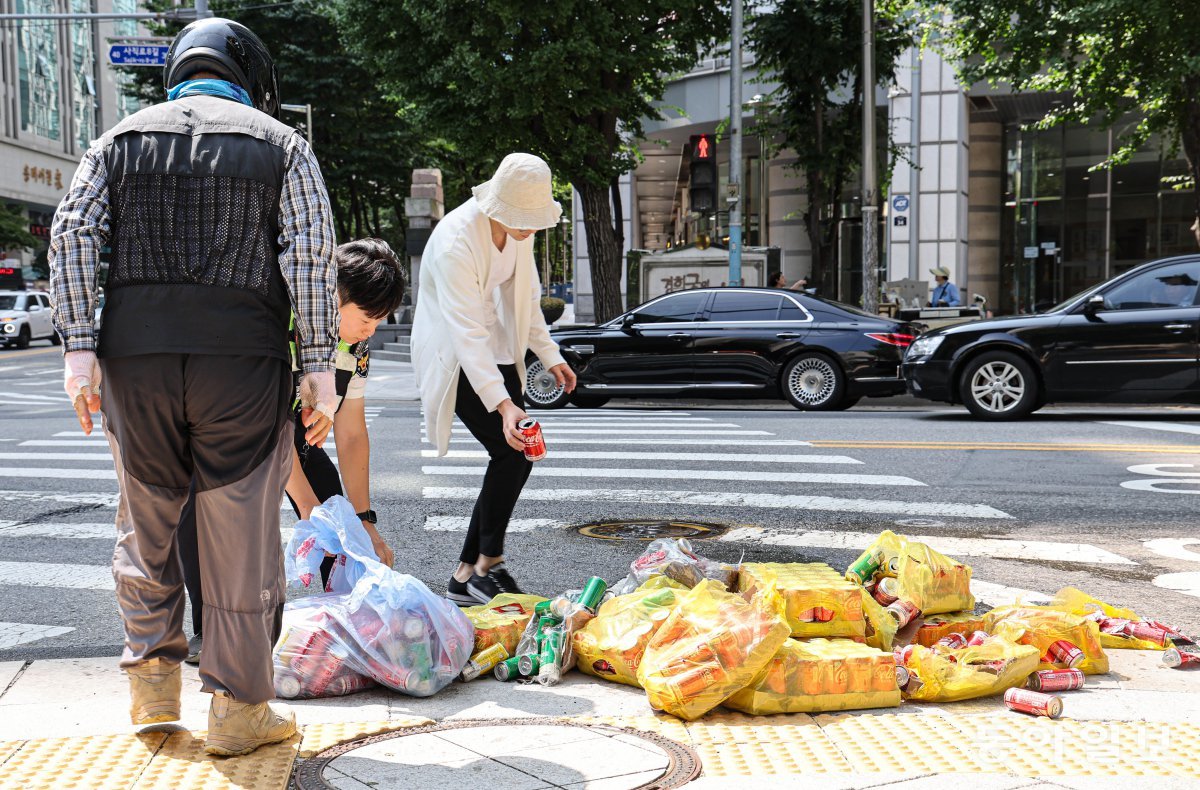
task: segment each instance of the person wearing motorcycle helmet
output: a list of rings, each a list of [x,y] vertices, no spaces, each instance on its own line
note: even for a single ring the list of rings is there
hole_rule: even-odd
[[[200,674],[204,690],[212,693],[205,751],[234,756],[289,738],[296,731],[293,713],[273,709],[272,646],[278,635],[284,594],[278,508],[292,464],[290,320],[294,310],[299,349],[301,413],[309,444],[321,446],[332,423],[336,400],[334,369],[339,325],[332,217],[321,171],[303,135],[278,121],[279,99],[274,65],[266,47],[248,28],[227,19],[207,18],[188,24],[170,47],[163,76],[168,100],[126,118],[89,147],[53,220],[49,253],[55,325],[65,342],[65,388],[85,433],[91,433],[103,378],[103,426],[113,454],[120,490],[113,569],[126,642],[120,664],[130,677],[133,724],[173,721],[180,717],[181,663],[188,654],[183,628],[184,593],[175,535],[185,499],[193,491],[205,598],[205,642]],[[98,337],[92,322],[97,274],[103,247],[111,248],[103,330]]]

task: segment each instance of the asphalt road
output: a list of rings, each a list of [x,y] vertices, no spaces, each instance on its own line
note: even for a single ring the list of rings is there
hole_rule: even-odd
[[[696,543],[702,553],[725,560],[822,561],[843,569],[873,534],[885,528],[918,537],[973,566],[981,607],[1053,592],[1067,585],[1200,633],[1200,532],[1195,521],[1200,489],[1200,408],[1050,408],[1021,423],[982,424],[956,409],[899,400],[880,408],[868,402],[850,412],[828,415],[801,413],[776,404],[644,403],[542,413],[550,455],[536,466],[516,514],[506,549],[511,571],[527,590],[548,593],[579,585],[589,575],[620,578],[645,541],[589,537],[576,527],[619,520],[695,521],[713,528]],[[118,654],[122,637],[109,572],[116,487],[105,441],[81,436],[61,389],[57,350],[0,351],[0,660]],[[421,442],[419,406],[413,401],[373,399],[368,402],[373,449],[373,503],[400,568],[442,592],[454,564],[484,465],[481,448],[460,428],[449,457],[436,460]]]

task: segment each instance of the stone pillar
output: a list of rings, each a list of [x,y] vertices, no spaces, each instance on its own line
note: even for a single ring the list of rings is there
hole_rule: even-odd
[[[410,196],[405,199],[405,211],[407,224],[406,237],[406,251],[411,263],[411,303],[415,307],[419,293],[420,267],[422,254],[434,226],[444,215],[444,199],[441,173],[439,169],[414,169],[411,181]]]
[[[998,120],[982,120],[972,117],[969,127],[970,150],[969,165],[968,211],[968,275],[966,279],[971,291],[983,295],[992,309],[998,309],[1000,296],[1001,240],[1001,216],[1003,201],[1003,160],[1002,123]],[[971,293],[962,293],[964,303],[969,303]]]
[[[781,270],[790,283],[803,277],[810,278],[812,266],[811,244],[804,227],[803,213],[807,206],[807,189],[804,177],[790,166],[796,161],[794,152],[785,150],[769,161],[767,183],[768,206],[767,229],[771,245],[781,249]]]

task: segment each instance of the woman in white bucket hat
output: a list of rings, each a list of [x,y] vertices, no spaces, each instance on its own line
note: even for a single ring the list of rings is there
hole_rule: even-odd
[[[503,544],[510,517],[530,471],[517,423],[527,416],[521,405],[527,352],[531,350],[569,393],[577,380],[550,337],[540,307],[541,290],[533,255],[533,234],[556,225],[562,208],[552,197],[551,170],[541,158],[528,153],[513,153],[504,158],[491,180],[474,188],[473,197],[451,212],[433,230],[422,257],[412,337],[413,363],[422,398],[427,439],[435,444],[439,456],[446,454],[455,414],[488,452],[490,460],[470,522],[458,566],[448,584],[447,598],[464,606],[487,602],[498,593],[521,591],[503,565]]]

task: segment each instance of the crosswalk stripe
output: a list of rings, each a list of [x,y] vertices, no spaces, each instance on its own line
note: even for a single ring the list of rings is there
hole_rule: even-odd
[[[993,607],[1004,606],[1019,603],[1040,605],[1047,604],[1051,601],[1051,597],[1039,592],[987,582],[973,578],[970,583],[970,589],[977,601]]]
[[[771,432],[759,430],[732,430],[724,429],[720,430],[694,429],[644,429],[639,427],[636,431],[638,435],[682,435],[717,436],[773,436]],[[606,435],[614,433],[614,427],[577,429],[556,427],[545,431],[548,436],[556,436],[564,434],[602,434]],[[451,433],[469,433],[467,428],[453,428]]]
[[[98,439],[84,439],[74,440],[60,439],[38,440],[26,440],[19,443],[18,446],[25,447],[93,447],[105,447],[109,444],[102,433]]]
[[[71,469],[34,467],[17,469],[9,468],[0,468],[0,477],[29,478],[81,479],[116,480],[116,472],[111,470]]]
[[[1089,544],[983,538],[969,538],[950,536],[930,536],[910,535],[909,539],[929,544],[941,552],[950,556],[977,556],[1004,559],[1018,559],[1103,564],[1138,564],[1124,557]],[[831,548],[858,551],[870,544],[876,537],[876,533],[820,531],[791,532],[753,527],[743,527],[727,533],[719,538],[722,542],[748,542],[766,545],[811,548]]]
[[[75,494],[21,490],[0,490],[0,501],[17,501],[58,502],[76,505],[86,505],[98,507],[116,507],[119,499],[119,493],[95,493]]]
[[[523,519],[510,519],[507,533],[530,532],[541,529],[562,529],[570,526],[567,522],[554,519],[527,518]],[[470,517],[464,516],[427,516],[424,527],[425,531],[459,531],[466,532],[469,526]]]
[[[706,424],[714,422],[712,417],[693,417],[649,415],[637,415],[630,417],[619,415],[596,415],[574,414],[559,412],[553,412],[553,416],[549,416],[537,411],[530,411],[529,414],[543,424],[560,421],[565,422],[579,422],[616,423],[634,424],[646,422],[666,422],[672,424],[685,424],[689,423]],[[461,425],[461,421],[455,420],[455,424]]]
[[[1200,425],[1144,421],[1107,421],[1102,424],[1115,426],[1151,430],[1186,433],[1191,434],[1200,434]]]
[[[19,645],[46,638],[64,635],[76,630],[72,627],[5,622],[0,622],[0,650],[10,649]]]
[[[813,483],[839,485],[912,486],[924,487],[926,484],[908,477],[889,475],[873,475],[713,470],[579,467],[535,467],[534,477],[554,477],[612,479],[705,480],[752,482]],[[422,473],[429,475],[484,475],[486,467],[440,466],[423,466]]]
[[[734,446],[743,448],[752,447],[780,446],[795,447],[812,447],[812,442],[799,440],[763,439],[726,439],[718,437],[707,439],[672,438],[669,443],[673,446]],[[617,436],[608,436],[600,438],[564,437],[556,434],[552,438],[552,443],[555,447],[559,445],[570,444],[617,446],[636,446],[649,445],[661,447],[665,441],[661,439],[647,439],[625,438]],[[450,438],[450,443],[478,444],[476,438]],[[638,430],[639,434],[646,433]]]
[[[116,539],[116,528],[113,522],[107,523],[82,523],[78,524],[66,523],[10,524],[0,524],[0,539],[22,537],[46,537],[60,539]]]
[[[56,396],[40,395],[28,393],[0,392],[0,402],[7,400],[22,400],[35,403],[58,402],[70,403],[69,399],[64,396]]]
[[[0,453],[0,460],[38,460],[97,461],[112,461],[111,453],[54,452],[36,453]]]
[[[627,421],[548,421],[538,420],[541,427],[548,432],[553,431],[572,430],[576,428],[587,428],[611,430],[616,430],[626,425],[632,430],[642,432],[641,424],[632,424]],[[705,433],[709,429],[736,429],[742,427],[737,423],[716,423],[718,422],[681,424],[655,420],[644,424],[662,425],[669,428],[693,428],[689,433]],[[466,430],[464,425],[456,422],[453,426],[455,430]],[[586,431],[595,433],[599,431]]]
[[[663,452],[621,452],[554,450],[551,457],[558,459],[637,461],[677,461],[784,464],[788,463],[860,465],[864,462],[847,456],[738,453],[685,453]],[[485,459],[489,457],[486,451],[449,450],[444,458]],[[422,458],[437,458],[437,450],[421,450]]]
[[[920,516],[945,516],[986,519],[1012,519],[1009,514],[986,505],[970,504],[839,498],[819,496],[678,491],[646,489],[527,489],[522,492],[522,501],[603,501],[609,503],[771,508],[806,511],[833,511]],[[479,494],[478,488],[460,487],[424,487],[421,492],[424,499],[452,499],[475,500]]]
[[[42,587],[115,591],[115,584],[110,567],[90,565],[0,561],[0,585]]]

